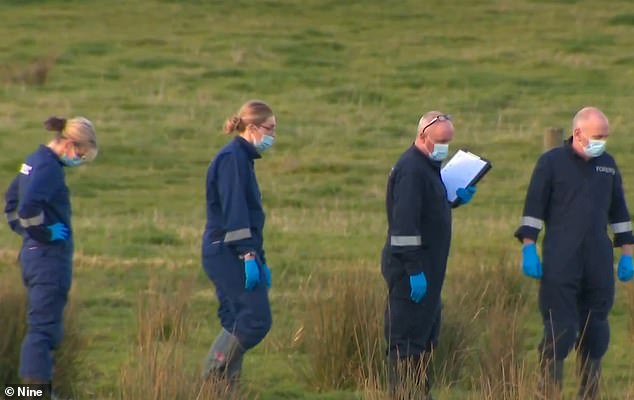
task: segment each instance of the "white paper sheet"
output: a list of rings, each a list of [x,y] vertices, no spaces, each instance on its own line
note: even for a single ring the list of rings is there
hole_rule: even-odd
[[[441,177],[446,189],[449,202],[454,202],[457,198],[456,191],[460,188],[464,188],[470,184],[480,173],[483,169],[487,168],[488,162],[484,160],[472,153],[460,150],[441,168]]]

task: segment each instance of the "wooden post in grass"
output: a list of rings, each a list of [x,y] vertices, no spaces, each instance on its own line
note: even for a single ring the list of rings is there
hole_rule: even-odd
[[[562,128],[556,128],[552,127],[545,130],[543,142],[544,150],[545,152],[553,148],[561,145],[563,141],[563,136],[564,132]]]

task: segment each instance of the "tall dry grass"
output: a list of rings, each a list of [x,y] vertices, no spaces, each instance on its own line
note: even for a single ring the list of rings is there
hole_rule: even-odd
[[[503,257],[487,265],[477,266],[459,266],[461,274],[449,274],[443,296],[443,319],[439,344],[432,353],[432,380],[437,388],[448,389],[460,382],[471,389],[476,399],[517,399],[534,398],[537,373],[521,356],[526,339],[526,331],[524,324],[529,308],[530,287],[509,258]],[[361,390],[364,400],[381,400],[387,398],[384,388],[384,370],[379,368],[365,380]],[[404,391],[411,392],[418,383],[410,377],[404,384]],[[397,392],[397,397],[408,398]]]
[[[481,333],[475,357],[481,373],[478,385],[485,390],[497,393],[500,398],[516,398],[516,394],[522,392],[522,388],[527,380],[524,361],[521,357],[527,337],[527,332],[524,322],[528,314],[528,301],[529,296],[527,282],[511,262],[503,258],[498,263],[483,269],[472,278],[477,281],[482,282],[478,290],[481,294],[480,303],[482,310],[476,322],[478,326],[477,330]]]
[[[312,279],[312,292],[308,295],[303,322],[303,339],[309,362],[304,375],[309,385],[318,390],[330,390],[348,388],[353,388],[375,379],[376,372],[380,370],[384,358],[383,319],[386,292],[384,283],[376,274],[361,270],[359,271],[337,271],[323,280]]]
[[[627,320],[627,324],[630,342],[634,343],[634,284],[628,284],[624,285],[625,295],[625,300]]]
[[[131,350],[130,358],[121,370],[119,399],[124,400],[150,399],[155,400],[201,400],[236,399],[241,398],[238,392],[232,393],[221,380],[212,380],[203,381],[200,375],[200,354],[193,362],[189,355],[186,340],[191,329],[188,320],[193,281],[189,280],[182,281],[175,285],[171,282],[160,282],[156,280],[150,282],[148,289],[139,295],[137,310],[137,325],[136,346]]]
[[[11,383],[21,382],[18,372],[22,340],[27,332],[26,317],[27,303],[26,290],[23,285],[19,266],[10,266],[0,274],[0,315],[3,323],[2,332],[0,336],[0,382]],[[75,297],[71,292],[64,314],[64,336],[59,349],[55,351],[55,361],[53,381],[54,388],[57,393],[65,398],[75,396],[80,378],[82,357],[83,351],[86,347],[86,338],[82,335],[79,323],[78,306]]]
[[[236,399],[241,398],[236,394],[230,393],[221,381],[202,381],[197,363],[193,363],[186,356],[186,349],[172,338],[164,342],[155,342],[146,344],[143,348],[139,347],[132,352],[132,358],[121,371],[119,399],[124,400],[150,399],[155,400],[201,400]]]
[[[193,281],[189,280],[180,281],[175,285],[171,282],[160,281],[159,279],[151,279],[147,289],[139,294],[137,304],[137,345],[141,348],[152,345],[158,341],[169,341],[182,342],[186,340],[190,295],[193,285]]]
[[[2,318],[3,325],[2,332],[0,336],[0,382],[19,382],[18,370],[20,355],[20,347],[24,336],[26,332],[26,292],[23,286],[19,271],[19,267],[9,266],[9,269],[4,271],[0,277],[0,314]]]

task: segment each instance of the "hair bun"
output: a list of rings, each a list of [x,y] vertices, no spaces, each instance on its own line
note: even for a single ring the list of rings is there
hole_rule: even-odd
[[[241,117],[236,115],[230,118],[226,121],[224,131],[228,134],[238,129],[238,128],[242,121]]]
[[[63,118],[52,116],[47,119],[44,123],[46,130],[52,131],[61,132],[64,130],[67,120]]]

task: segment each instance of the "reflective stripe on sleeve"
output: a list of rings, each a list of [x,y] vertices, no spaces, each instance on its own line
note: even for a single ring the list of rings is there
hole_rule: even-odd
[[[544,221],[540,219],[528,216],[523,216],[521,220],[521,225],[530,227],[541,230],[543,227]]]
[[[615,223],[611,225],[611,226],[615,234],[622,233],[630,231],[632,231],[632,223],[629,221],[626,222]]]
[[[390,238],[390,244],[393,246],[418,246],[422,244],[421,236],[396,236],[392,235]]]
[[[244,228],[240,229],[226,232],[224,239],[224,242],[230,242],[248,238],[252,237],[251,236],[251,232],[250,228]]]
[[[44,215],[43,211],[39,214],[30,218],[19,218],[21,226],[25,228],[32,226],[36,226],[41,225],[44,223]]]

